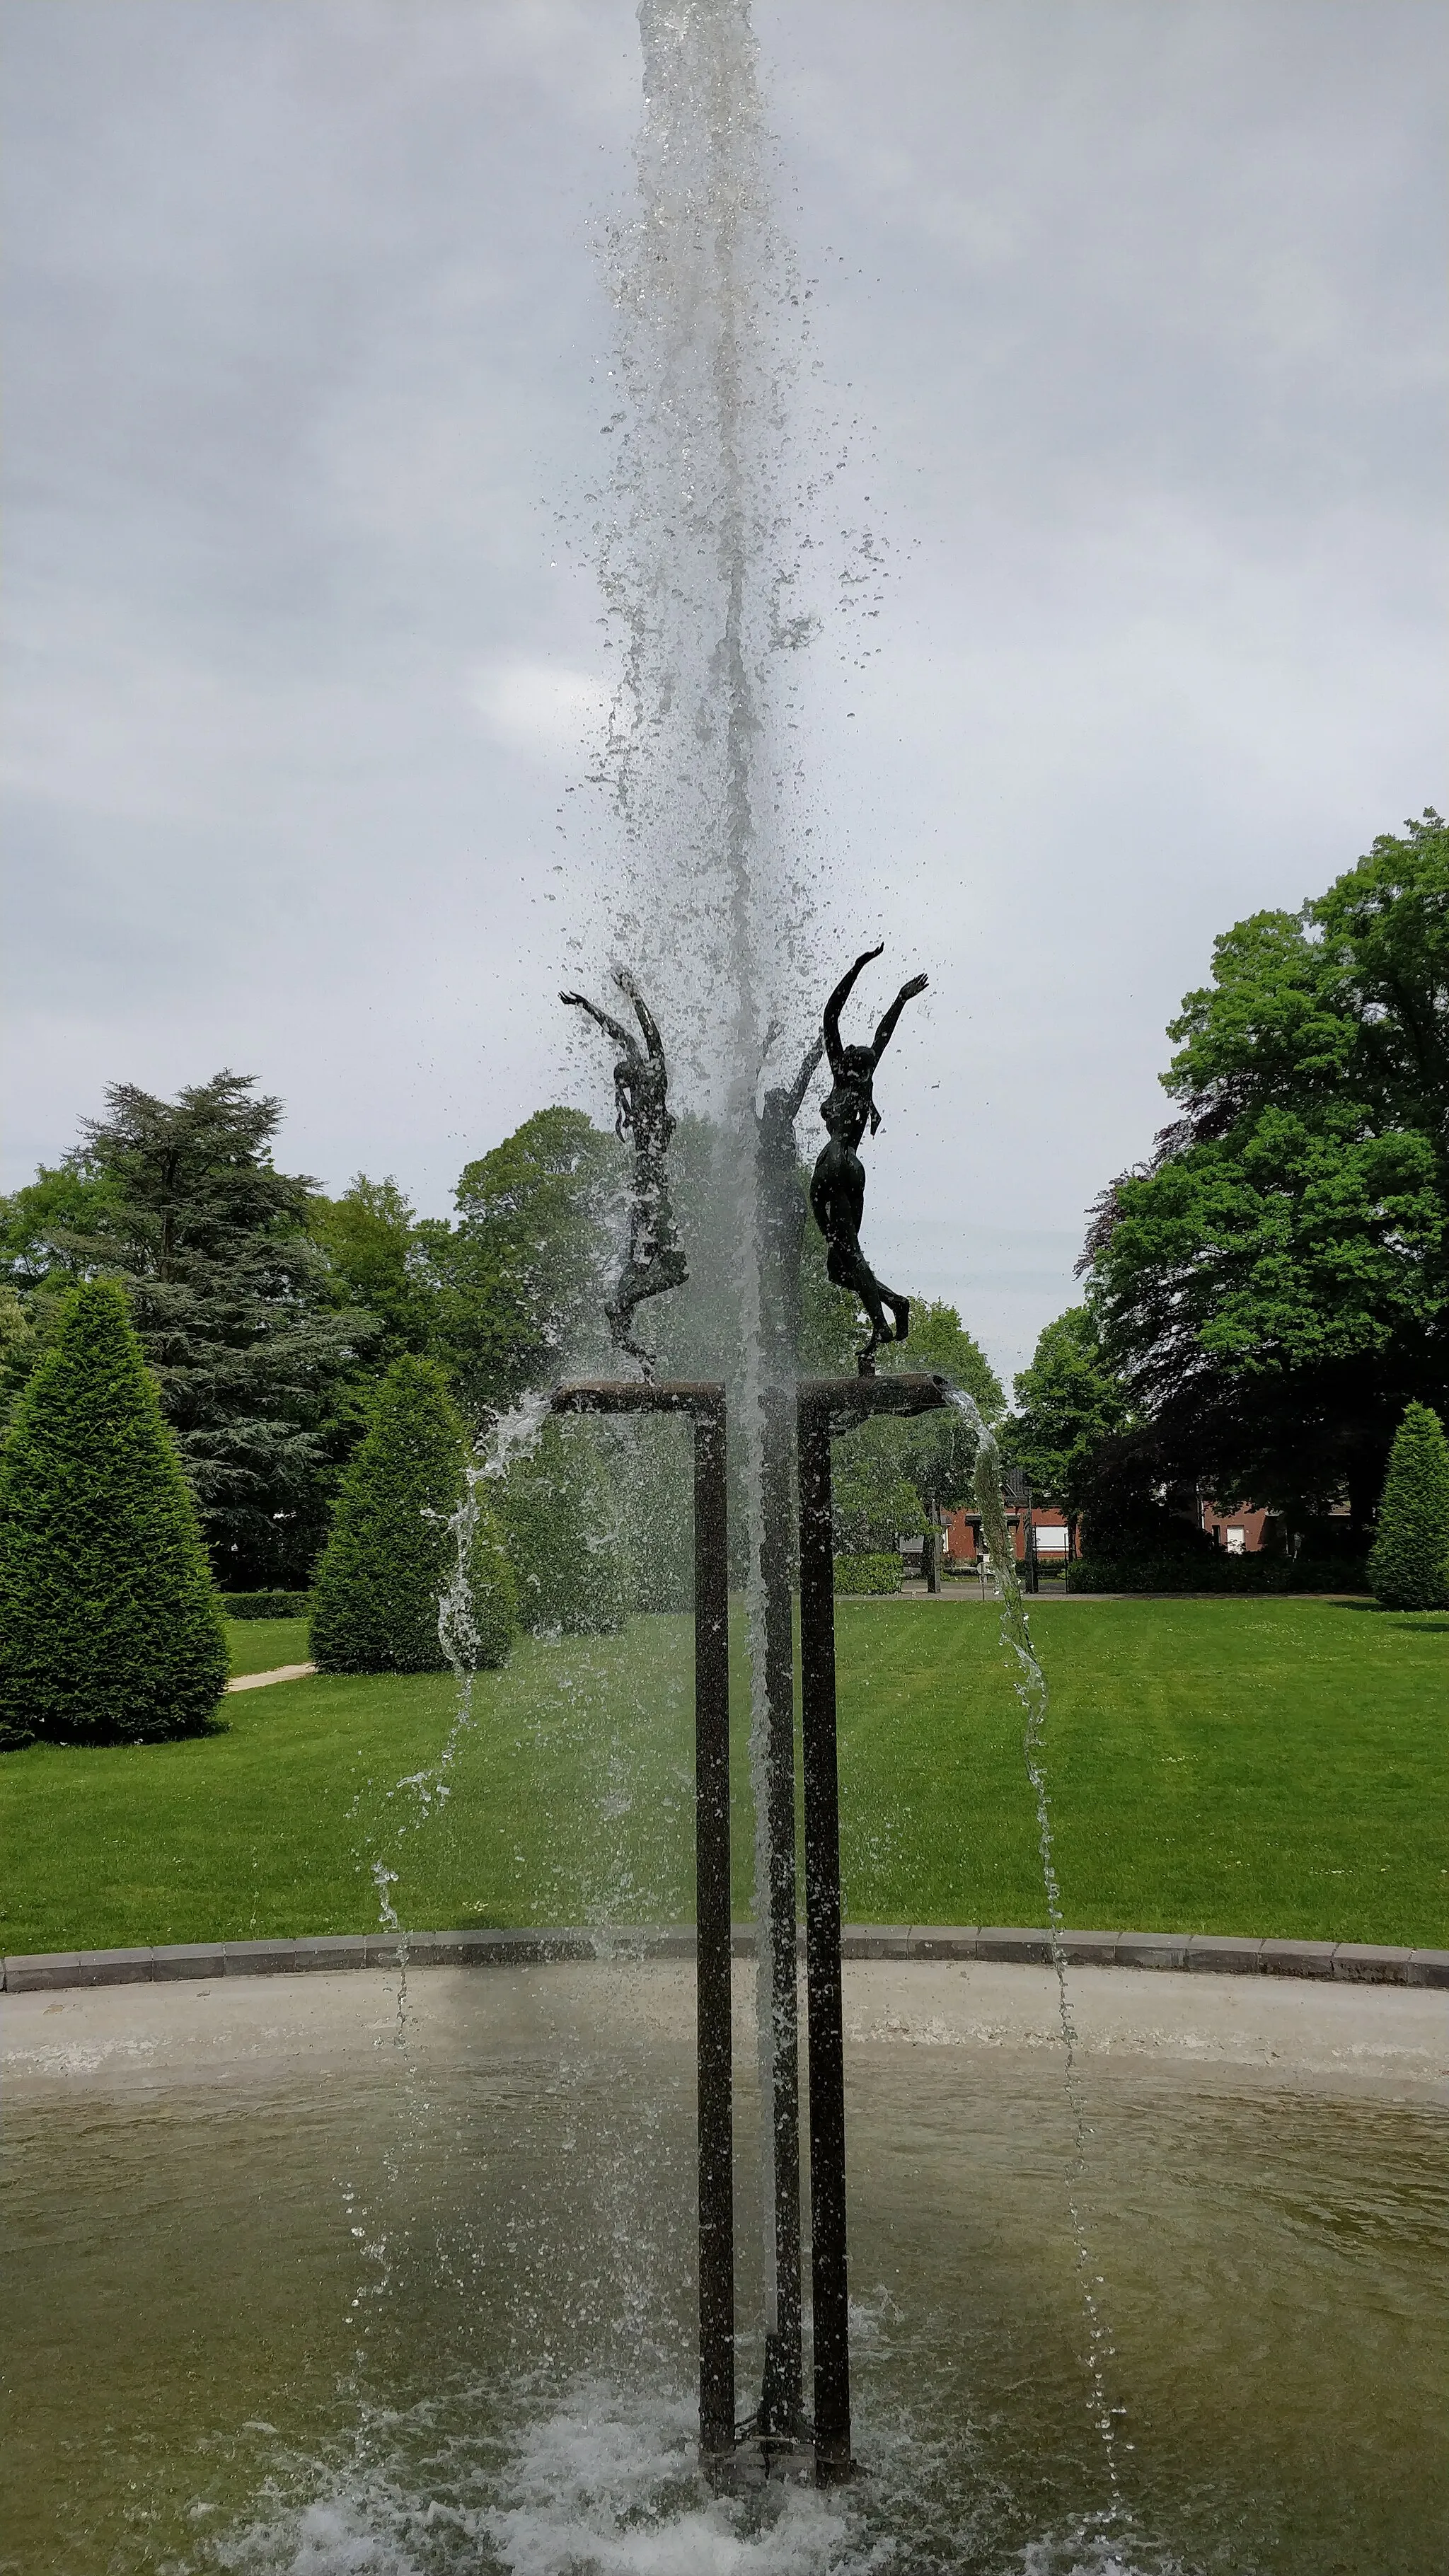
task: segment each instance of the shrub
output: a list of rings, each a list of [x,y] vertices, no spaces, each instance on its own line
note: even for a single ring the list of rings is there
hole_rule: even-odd
[[[390,1367],[371,1400],[369,1427],[346,1472],[313,1588],[311,1654],[320,1672],[413,1672],[441,1670],[447,1661],[439,1636],[439,1603],[453,1580],[457,1546],[449,1524],[467,1490],[467,1447],[464,1429],[441,1371],[431,1362],[405,1355]],[[505,1664],[517,1624],[515,1587],[485,1487],[478,1487],[476,1525],[469,1553],[467,1606],[475,1636],[469,1640],[467,1660],[483,1668]]]
[[[1259,1596],[1278,1594],[1343,1593],[1368,1589],[1362,1562],[1348,1557],[1288,1557],[1260,1552],[1235,1556],[1215,1547],[1203,1555],[1174,1553],[1162,1557],[1087,1555],[1068,1564],[1065,1587],[1072,1592],[1095,1593],[1213,1594]]]
[[[1369,1584],[1382,1606],[1403,1609],[1434,1609],[1449,1604],[1449,1444],[1437,1413],[1421,1403],[1409,1403],[1393,1443],[1379,1507],[1376,1534],[1368,1562]]]
[[[13,1746],[41,1737],[89,1743],[156,1741],[210,1731],[227,1677],[227,1645],[193,1503],[119,1284],[95,1281],[79,1287],[67,1301],[52,1348],[25,1389],[0,1469],[0,1745]]]
[[[276,1590],[262,1590],[243,1593],[222,1592],[219,1597],[223,1615],[229,1619],[245,1621],[301,1618],[309,1615],[313,1596],[308,1592]]]
[[[497,1491],[497,1513],[517,1587],[522,1625],[534,1634],[614,1634],[624,1626],[632,1599],[628,1553],[621,1531],[615,1481],[610,1477],[593,1424],[547,1420],[533,1452],[512,1461]]]
[[[837,1594],[897,1594],[901,1588],[902,1571],[900,1554],[897,1550],[889,1553],[837,1555],[834,1561],[834,1589]]]

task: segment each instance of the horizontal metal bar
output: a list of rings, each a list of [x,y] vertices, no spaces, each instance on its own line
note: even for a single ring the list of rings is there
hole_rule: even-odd
[[[643,1412],[684,1413],[697,1418],[724,1414],[725,1390],[722,1384],[708,1382],[582,1381],[564,1383],[554,1390],[551,1407],[555,1413],[592,1413],[605,1414]]]

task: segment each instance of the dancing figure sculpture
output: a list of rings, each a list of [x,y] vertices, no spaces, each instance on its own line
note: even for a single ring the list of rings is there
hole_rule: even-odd
[[[625,1025],[580,993],[562,992],[563,1003],[583,1009],[623,1051],[614,1069],[616,1132],[621,1141],[632,1133],[635,1157],[627,1257],[605,1311],[614,1344],[638,1360],[647,1380],[653,1380],[654,1357],[632,1337],[634,1312],[643,1301],[684,1282],[689,1274],[672,1216],[668,1190],[667,1151],[676,1123],[667,1108],[668,1070],[660,1033],[630,972],[616,967],[615,981],[631,1001],[644,1038],[644,1046]]]
[[[904,985],[880,1021],[871,1045],[844,1046],[840,1038],[839,1015],[864,967],[884,952],[880,946],[859,956],[831,994],[823,1013],[823,1038],[834,1085],[820,1108],[830,1138],[817,1160],[810,1186],[810,1206],[827,1244],[827,1272],[831,1281],[855,1295],[871,1323],[871,1337],[856,1361],[860,1375],[874,1375],[874,1353],[883,1341],[904,1341],[909,1334],[910,1300],[882,1286],[870,1268],[858,1244],[866,1177],[857,1150],[868,1124],[873,1135],[881,1124],[873,1093],[873,1077],[906,1002],[927,987],[928,978],[921,974]],[[886,1321],[889,1307],[894,1327]]]

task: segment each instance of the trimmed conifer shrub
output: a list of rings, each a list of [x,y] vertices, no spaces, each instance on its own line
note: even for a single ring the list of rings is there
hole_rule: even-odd
[[[512,1461],[498,1488],[497,1511],[514,1574],[523,1624],[533,1634],[613,1634],[624,1626],[631,1603],[628,1550],[620,1525],[619,1499],[592,1424],[546,1421],[534,1450]]]
[[[415,1356],[403,1356],[390,1367],[371,1400],[369,1427],[346,1471],[314,1583],[310,1637],[314,1662],[323,1672],[423,1672],[443,1669],[447,1661],[439,1636],[439,1602],[453,1581],[457,1546],[449,1523],[466,1495],[466,1433],[440,1368]],[[480,1486],[468,1568],[469,1661],[487,1669],[505,1664],[517,1626],[516,1588],[485,1486]]]
[[[42,1737],[82,1743],[141,1743],[209,1731],[228,1675],[226,1636],[189,1489],[118,1283],[99,1281],[80,1286],[68,1300],[54,1342],[23,1395],[0,1468],[0,1745],[11,1747]]]
[[[1449,1443],[1438,1415],[1429,1407],[1413,1401],[1407,1406],[1390,1454],[1368,1566],[1369,1586],[1382,1606],[1403,1609],[1430,1609],[1449,1605]]]

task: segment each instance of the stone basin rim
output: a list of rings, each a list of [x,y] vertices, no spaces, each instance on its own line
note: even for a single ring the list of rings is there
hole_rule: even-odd
[[[13,1993],[212,1978],[396,1967],[405,1949],[407,1967],[507,1966],[693,1958],[695,1929],[686,1925],[383,1932],[15,1955],[3,1960],[3,1990]],[[1358,1985],[1449,1989],[1449,1950],[1237,1936],[1064,1929],[1059,1938],[1066,1965],[1264,1975]],[[1051,1964],[1050,1936],[1043,1927],[848,1924],[842,1934],[842,1959],[945,1963],[972,1960],[1039,1966]],[[756,1929],[744,1922],[732,1928],[734,1955],[753,1956]]]

